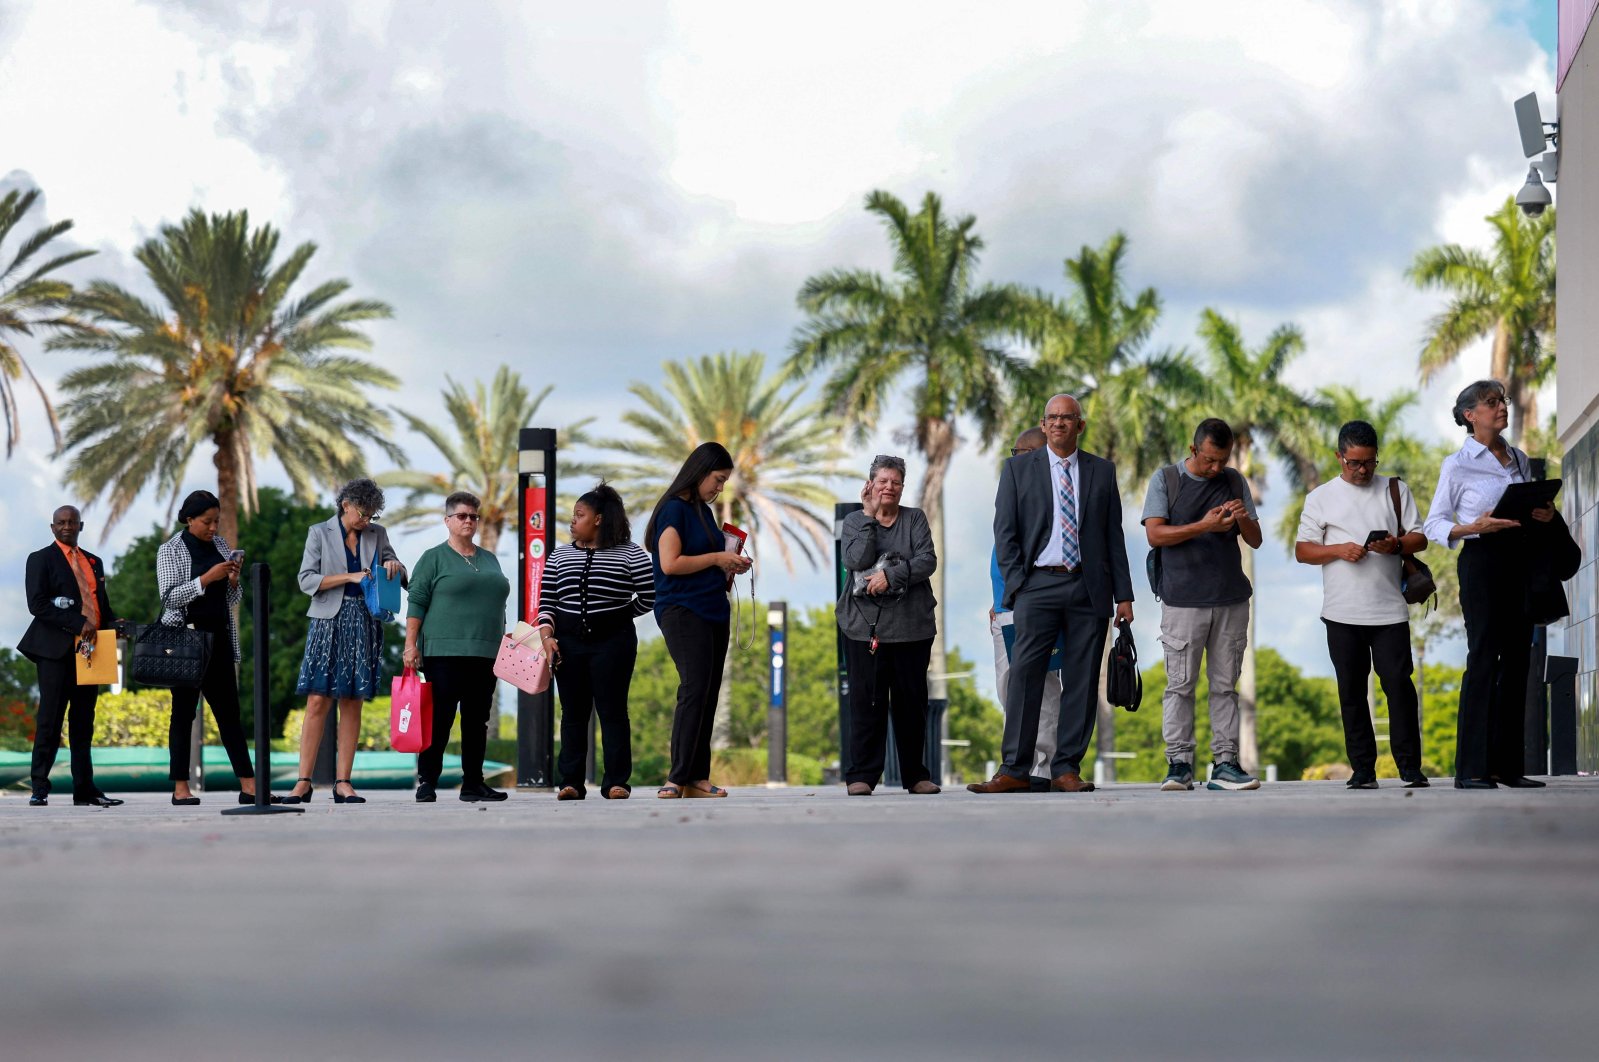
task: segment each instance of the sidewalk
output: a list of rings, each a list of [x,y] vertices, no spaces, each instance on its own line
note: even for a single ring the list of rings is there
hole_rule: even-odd
[[[333,806],[321,790],[306,814],[253,818],[217,815],[237,797],[216,793],[200,809],[172,809],[161,795],[134,794],[121,809],[74,808],[66,792],[36,810],[16,791],[0,796],[0,921],[7,974],[0,1005],[0,1053],[9,1058],[134,1059],[504,1058],[669,1059],[1301,1058],[1574,1057],[1592,1046],[1593,949],[1599,941],[1599,780],[1562,778],[1543,791],[1343,790],[1341,783],[1277,783],[1254,793],[1159,793],[1153,785],[1118,785],[1094,794],[845,798],[841,789],[735,790],[728,800],[659,801],[643,786],[631,801],[559,803],[548,793],[517,792],[503,805],[415,804],[408,793],[370,793],[366,806]]]

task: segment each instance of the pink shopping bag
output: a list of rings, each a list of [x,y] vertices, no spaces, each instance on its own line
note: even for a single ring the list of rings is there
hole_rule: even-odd
[[[395,751],[405,753],[419,753],[430,747],[432,736],[432,702],[431,685],[412,669],[407,667],[400,676],[393,679],[391,690],[392,697],[390,725],[391,748]]]
[[[527,693],[541,693],[549,688],[552,676],[549,660],[542,651],[533,649],[529,644],[534,632],[530,632],[519,642],[511,632],[503,636],[493,669],[494,675]]]

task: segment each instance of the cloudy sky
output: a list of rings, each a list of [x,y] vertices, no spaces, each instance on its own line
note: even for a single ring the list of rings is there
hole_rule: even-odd
[[[975,214],[987,243],[984,277],[1062,290],[1062,259],[1120,228],[1130,235],[1132,283],[1157,287],[1167,302],[1160,343],[1191,344],[1198,311],[1213,306],[1242,322],[1252,342],[1287,320],[1306,330],[1310,352],[1291,372],[1295,384],[1347,383],[1373,395],[1416,385],[1415,354],[1437,298],[1410,290],[1401,273],[1417,249],[1440,241],[1483,242],[1482,220],[1524,177],[1509,101],[1536,89],[1553,115],[1554,0],[1150,0],[959,3],[555,3],[274,0],[0,0],[0,183],[43,188],[48,219],[73,218],[75,242],[102,252],[68,275],[141,285],[129,251],[191,208],[243,209],[321,247],[310,272],[351,278],[357,293],[389,301],[397,317],[375,328],[376,357],[406,381],[394,404],[434,412],[444,375],[486,379],[501,362],[554,387],[550,421],[615,420],[625,380],[658,381],[662,361],[733,349],[784,355],[798,321],[793,294],[810,273],[838,266],[888,267],[880,232],[860,206],[873,187],[913,200],[931,188],[955,211]],[[992,458],[966,445],[952,470],[947,571],[951,639],[984,661]],[[26,624],[21,562],[44,541],[62,470],[38,443],[44,420],[27,407],[33,442],[0,470],[0,643],[13,645]],[[1261,556],[1261,639],[1312,672],[1330,673],[1317,617],[1320,581],[1269,541]],[[1414,430],[1452,437],[1446,405],[1460,383],[1487,370],[1484,348],[1424,392]],[[826,575],[786,576],[774,566],[763,572],[760,595],[818,604],[830,594]],[[111,559],[164,512],[152,497],[96,548]],[[30,363],[50,382],[76,362],[33,349]],[[1152,645],[1156,604],[1140,600],[1139,641]],[[425,441],[400,439],[418,466],[437,460]],[[894,448],[890,423],[857,457]],[[1283,494],[1269,485],[1265,517],[1275,520]],[[192,469],[192,486],[209,486],[207,460]],[[414,556],[433,533],[402,542]]]

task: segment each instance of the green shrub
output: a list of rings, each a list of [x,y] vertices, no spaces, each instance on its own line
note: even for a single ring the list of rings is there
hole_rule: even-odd
[[[163,689],[144,689],[113,694],[102,693],[97,702],[94,744],[103,747],[166,747],[169,743],[171,715],[171,691]],[[208,744],[220,744],[220,738],[213,716],[202,699],[200,707],[205,719],[204,742]]]
[[[392,698],[382,695],[363,704],[357,749],[364,751],[387,751],[390,747],[389,721]],[[289,711],[285,719],[283,737],[288,749],[298,750],[305,715],[303,707]]]

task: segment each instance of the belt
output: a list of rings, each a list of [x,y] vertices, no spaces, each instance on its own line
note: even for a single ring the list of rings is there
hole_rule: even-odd
[[[1035,570],[1047,572],[1055,574],[1079,574],[1082,570],[1081,564],[1070,567],[1063,565],[1036,565]]]

